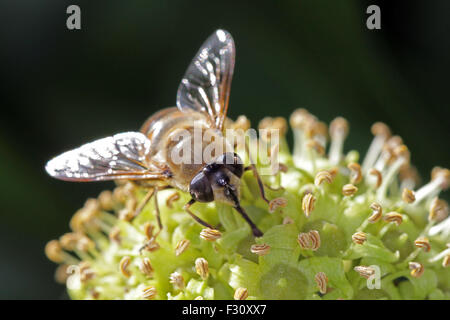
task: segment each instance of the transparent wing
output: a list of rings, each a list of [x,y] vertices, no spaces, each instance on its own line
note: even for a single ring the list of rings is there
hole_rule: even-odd
[[[233,38],[227,31],[222,30],[218,30],[210,36],[202,46],[190,64],[178,89],[177,98],[177,106],[181,111],[192,110],[207,113],[213,125],[220,129],[222,129],[228,106],[230,89],[235,60],[235,48]]]
[[[150,141],[144,134],[137,132],[126,132],[94,141],[78,148],[64,153],[54,158],[47,163],[46,170],[49,175],[58,179],[72,181],[97,181],[121,179],[148,179],[160,177],[162,173],[156,168],[150,168],[146,163],[146,156],[150,148]]]

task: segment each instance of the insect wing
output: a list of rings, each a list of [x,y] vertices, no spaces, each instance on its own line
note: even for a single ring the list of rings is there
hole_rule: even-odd
[[[94,141],[78,148],[64,153],[54,158],[47,163],[46,170],[51,176],[61,180],[76,181],[98,181],[120,179],[149,179],[158,176],[158,173],[148,168],[146,164],[146,156],[150,148],[150,141],[144,134],[136,132],[126,132]]]
[[[215,127],[222,129],[227,112],[231,83],[234,68],[235,58],[235,48],[233,38],[227,31],[221,30],[217,30],[214,34],[210,36],[202,46],[190,64],[179,86],[177,96],[177,106],[181,111],[189,110],[193,110],[206,113]]]

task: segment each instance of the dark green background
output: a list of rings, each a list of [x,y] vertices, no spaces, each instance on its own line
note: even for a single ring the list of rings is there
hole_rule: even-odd
[[[53,180],[44,173],[45,161],[61,152],[97,138],[127,130],[137,130],[146,118],[160,108],[174,105],[178,84],[188,64],[202,42],[217,28],[225,28],[235,37],[237,58],[230,103],[230,117],[245,113],[255,123],[266,115],[288,116],[295,108],[304,107],[327,122],[339,115],[350,120],[351,130],[345,149],[354,148],[365,152],[371,139],[370,126],[374,121],[385,121],[395,133],[401,135],[412,152],[412,159],[427,181],[433,165],[449,166],[449,106],[450,36],[450,1],[363,1],[359,0],[257,1],[250,3],[227,1],[60,1],[11,1],[0,3],[0,65],[2,84],[0,128],[0,298],[64,298],[64,289],[53,281],[54,264],[46,260],[43,251],[44,243],[68,231],[69,216],[89,197],[96,196],[102,189],[112,187],[112,183],[77,184]],[[82,31],[66,30],[66,6],[79,3],[82,11]],[[366,7],[374,3],[380,4],[382,13],[382,30],[371,31],[366,28]]]

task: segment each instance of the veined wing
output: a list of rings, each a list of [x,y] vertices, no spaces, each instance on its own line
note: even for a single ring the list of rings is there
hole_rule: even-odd
[[[235,48],[233,38],[227,31],[219,29],[206,40],[190,64],[178,89],[177,98],[177,106],[181,111],[189,110],[193,110],[206,113],[211,120],[212,125],[219,129],[222,129],[228,108],[229,96],[235,61]]]
[[[150,148],[150,141],[144,134],[137,132],[126,132],[94,141],[78,148],[64,153],[54,158],[47,163],[46,170],[49,175],[58,179],[72,181],[97,181],[121,179],[154,179],[162,177],[162,172],[156,168],[149,166],[146,157]]]

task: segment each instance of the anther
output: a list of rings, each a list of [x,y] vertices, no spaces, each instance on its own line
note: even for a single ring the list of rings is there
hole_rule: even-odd
[[[167,197],[166,202],[166,206],[169,208],[173,208],[173,203],[180,199],[180,194],[177,192],[175,192],[171,194],[171,195]]]
[[[352,236],[352,240],[354,243],[362,245],[367,239],[367,234],[363,232],[360,231],[355,233]]]
[[[350,169],[350,180],[351,184],[357,184],[361,182],[362,178],[362,174],[360,165],[357,163],[354,162],[347,165],[348,169]]]
[[[145,275],[147,276],[151,276],[154,270],[149,259],[147,258],[143,258],[145,259],[142,259],[141,263],[139,266],[140,271]]]
[[[421,238],[417,238],[414,242],[414,245],[419,248],[423,248],[425,252],[429,252],[431,248],[431,246],[429,242],[429,239],[425,237],[419,237]]]
[[[368,218],[368,220],[370,223],[374,223],[378,221],[379,221],[382,216],[382,208],[380,204],[374,202],[374,203],[371,204],[370,207],[373,211],[372,215]]]
[[[209,273],[209,267],[208,262],[206,259],[202,258],[197,258],[195,261],[195,269],[198,275],[200,275],[203,280],[204,280],[208,277]]]
[[[152,286],[147,286],[149,287],[144,288],[142,292],[142,297],[145,299],[150,300],[156,297],[157,293],[157,292],[156,288]]]
[[[438,222],[443,220],[448,216],[449,212],[449,208],[448,203],[444,200],[443,200],[436,197],[432,200],[430,207],[430,209],[428,219],[431,221],[438,221]]]
[[[250,250],[251,252],[260,256],[263,256],[269,253],[271,248],[269,245],[265,244],[255,244],[251,246]]]
[[[315,204],[316,199],[313,194],[309,193],[305,194],[302,200],[302,209],[307,217],[309,217],[312,211],[314,210]]]
[[[369,170],[369,174],[372,175],[376,177],[376,185],[375,183],[376,188],[379,188],[381,185],[383,181],[381,172],[378,170],[374,168],[373,168]]]
[[[321,294],[326,294],[327,290],[327,288],[328,278],[324,272],[320,272],[316,274],[314,278],[317,285]]]
[[[278,208],[282,208],[286,207],[288,203],[286,199],[282,197],[279,197],[274,199],[269,202],[269,212],[272,213]]]
[[[324,182],[328,182],[326,183],[331,184],[333,180],[332,174],[328,171],[321,171],[316,174],[314,182],[317,187],[318,187]]]
[[[240,287],[235,290],[234,296],[234,300],[246,300],[248,296],[248,290],[245,288]]]
[[[220,238],[221,238],[222,235],[221,232],[215,229],[208,228],[204,228],[200,233],[200,237],[205,240],[207,241],[211,241],[211,242],[215,241]]]
[[[415,195],[414,191],[410,190],[411,189],[404,188],[402,194],[402,200],[406,203],[410,204],[414,202],[415,200]]]
[[[108,235],[109,239],[113,242],[120,243],[121,239],[120,234],[120,228],[119,228],[116,226],[114,226],[111,230]]]
[[[384,220],[388,222],[392,222],[396,224],[397,226],[401,224],[403,220],[403,219],[402,215],[396,212],[389,212],[383,217],[383,221]]]
[[[359,273],[359,275],[367,279],[369,279],[371,276],[375,274],[375,269],[371,267],[367,266],[357,266],[353,268],[355,269],[354,270]]]
[[[56,263],[60,263],[64,261],[64,254],[61,246],[58,240],[53,240],[49,242],[48,242],[45,247],[45,253],[48,259]]]
[[[178,242],[176,246],[175,251],[176,256],[178,256],[182,254],[189,246],[191,241],[184,239]]]
[[[124,256],[121,260],[119,264],[119,268],[122,274],[127,278],[131,276],[131,274],[129,270],[128,269],[129,265],[131,261],[131,258],[128,256]]]
[[[347,184],[343,186],[342,190],[342,194],[345,196],[353,196],[358,190],[358,188],[352,184]]]
[[[417,262],[410,262],[409,264],[409,268],[411,271],[411,273],[410,273],[412,277],[419,278],[424,272],[424,267],[421,263]]]
[[[106,211],[110,211],[113,209],[114,205],[114,200],[112,191],[106,190],[100,193],[98,197],[98,200],[101,208]]]
[[[170,275],[169,280],[169,282],[172,283],[175,288],[180,290],[184,289],[185,285],[184,279],[182,275],[178,272],[174,272]]]
[[[315,251],[319,249],[321,244],[321,241],[319,232],[315,230],[312,230],[307,233],[300,233],[298,236],[297,241],[302,249]]]

